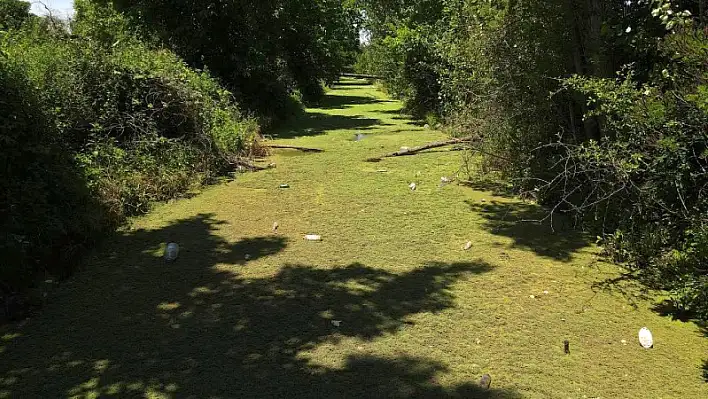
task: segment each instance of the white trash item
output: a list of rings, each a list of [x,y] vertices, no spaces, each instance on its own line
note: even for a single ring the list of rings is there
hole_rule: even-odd
[[[417,188],[417,184],[413,182],[413,183],[410,184],[409,187],[411,190],[411,191],[415,191]]]
[[[165,252],[164,257],[166,261],[171,262],[175,262],[179,255],[179,245],[176,243],[168,243]]]
[[[652,348],[654,344],[652,333],[645,327],[643,327],[643,328],[639,330],[638,336],[641,346],[648,349],[648,348]]]
[[[305,240],[310,241],[322,241],[322,237],[319,235],[310,234],[305,236]]]

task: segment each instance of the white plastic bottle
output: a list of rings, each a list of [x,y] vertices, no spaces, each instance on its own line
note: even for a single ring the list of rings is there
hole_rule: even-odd
[[[179,255],[179,245],[176,243],[168,243],[165,252],[164,257],[166,261],[171,262],[175,262]]]

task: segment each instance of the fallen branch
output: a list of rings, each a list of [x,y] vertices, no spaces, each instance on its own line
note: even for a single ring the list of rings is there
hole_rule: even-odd
[[[385,158],[404,156],[414,155],[422,151],[430,149],[443,147],[463,143],[470,142],[475,138],[471,137],[461,138],[453,139],[445,141],[437,142],[432,143],[421,146],[410,148],[405,148],[395,152],[387,154],[377,157],[367,159],[367,162],[378,162]]]
[[[253,164],[248,161],[241,159],[234,159],[229,161],[229,164],[238,168],[245,169],[252,171],[261,171],[265,170],[270,169],[270,166],[266,167],[260,166]]]
[[[292,149],[301,151],[306,152],[315,152],[319,153],[324,152],[324,150],[316,148],[311,148],[298,146],[286,145],[270,144],[266,144],[262,146],[265,148],[282,149]]]

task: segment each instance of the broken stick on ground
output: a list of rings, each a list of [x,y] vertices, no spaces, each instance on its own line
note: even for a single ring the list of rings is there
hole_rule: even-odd
[[[238,168],[241,168],[246,169],[252,171],[259,171],[266,170],[271,168],[271,166],[264,167],[262,166],[256,165],[246,160],[242,159],[231,159],[233,160],[229,160],[229,164]]]
[[[466,137],[464,138],[460,138],[443,141],[435,142],[428,144],[416,147],[410,148],[405,148],[398,151],[380,156],[367,159],[368,162],[378,162],[385,158],[403,156],[414,155],[422,151],[430,149],[443,147],[463,143],[467,143],[472,141],[474,137]]]
[[[265,144],[262,146],[266,148],[281,149],[292,149],[301,151],[306,152],[324,152],[324,150],[316,148],[312,148],[297,146],[287,145],[269,144]]]

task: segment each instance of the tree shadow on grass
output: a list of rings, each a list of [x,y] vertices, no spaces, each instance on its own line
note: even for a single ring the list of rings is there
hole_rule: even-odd
[[[333,84],[332,87],[336,89],[338,89],[344,87],[364,87],[371,86],[371,83],[361,80],[363,81],[351,82],[340,82],[342,81]]]
[[[571,228],[568,223],[559,216],[554,216],[553,229],[549,222],[533,222],[544,219],[547,215],[540,207],[531,204],[494,202],[481,204],[467,201],[472,211],[480,214],[487,221],[484,225],[492,234],[508,237],[514,240],[512,247],[532,250],[538,255],[563,261],[571,261],[574,253],[590,245],[590,238]]]
[[[471,181],[471,180],[460,183],[463,185],[478,191],[482,191],[489,192],[493,195],[497,197],[510,198],[519,198],[519,193],[514,191],[513,186],[509,184],[505,184],[497,182],[484,180]]]
[[[693,323],[698,327],[700,332],[704,337],[708,338],[708,321],[702,319],[696,314],[678,307],[675,302],[669,300],[665,300],[655,304],[652,308],[653,311],[662,316],[670,318],[675,321],[680,321],[684,323]],[[706,383],[708,383],[708,359],[705,359],[700,370],[702,376]]]
[[[360,80],[342,80],[338,81],[331,86],[336,87],[334,88],[341,86],[359,86],[363,87],[370,86],[373,84],[367,80],[363,79],[358,79]]]
[[[276,129],[276,131],[272,133],[274,137],[285,139],[306,136],[314,136],[323,134],[329,131],[342,130],[369,130],[378,126],[382,126],[386,125],[382,120],[371,118],[367,118],[360,116],[353,116],[331,115],[323,113],[309,111],[288,122],[287,128]]]
[[[350,95],[325,95],[316,105],[316,107],[322,109],[344,109],[352,106],[387,103],[394,101],[390,100],[380,99],[373,97]]]
[[[700,326],[702,325],[700,321],[696,315],[684,309],[680,309],[673,301],[669,300],[665,300],[660,302],[653,305],[652,310],[656,313],[664,317],[670,317],[674,321],[689,322],[693,322]]]
[[[390,115],[394,115],[398,118],[394,118],[394,119],[398,119],[399,118],[402,119],[408,120],[414,117],[410,116],[412,115],[407,114],[405,108],[402,107],[397,109],[391,110],[387,110],[375,111],[378,113]]]
[[[591,287],[594,292],[602,292],[623,297],[632,308],[637,309],[646,302],[654,298],[656,293],[652,291],[646,283],[642,281],[640,277],[635,273],[630,271],[625,271],[616,276],[610,277],[598,282],[594,282]]]
[[[62,289],[56,300],[45,308],[45,314],[2,336],[4,347],[0,347],[0,397],[37,397],[92,396],[142,397],[148,395],[191,398],[212,397],[520,397],[515,391],[500,389],[482,391],[473,383],[444,388],[435,382],[436,375],[446,371],[446,365],[431,359],[411,357],[390,358],[350,353],[339,367],[322,366],[307,352],[323,344],[335,345],[344,338],[370,340],[396,333],[410,325],[409,316],[423,312],[435,313],[455,305],[450,285],[466,275],[488,272],[493,267],[483,262],[449,264],[431,263],[401,275],[356,263],[332,269],[300,264],[285,264],[276,275],[254,278],[242,277],[232,265],[241,263],[246,252],[256,259],[271,256],[287,248],[287,240],[278,236],[250,238],[231,244],[216,234],[230,225],[209,215],[200,215],[157,230],[140,230],[117,235],[84,272]],[[177,262],[166,264],[159,256],[159,243],[172,240],[180,242],[182,250]],[[340,327],[333,326],[332,320],[343,320]]]

